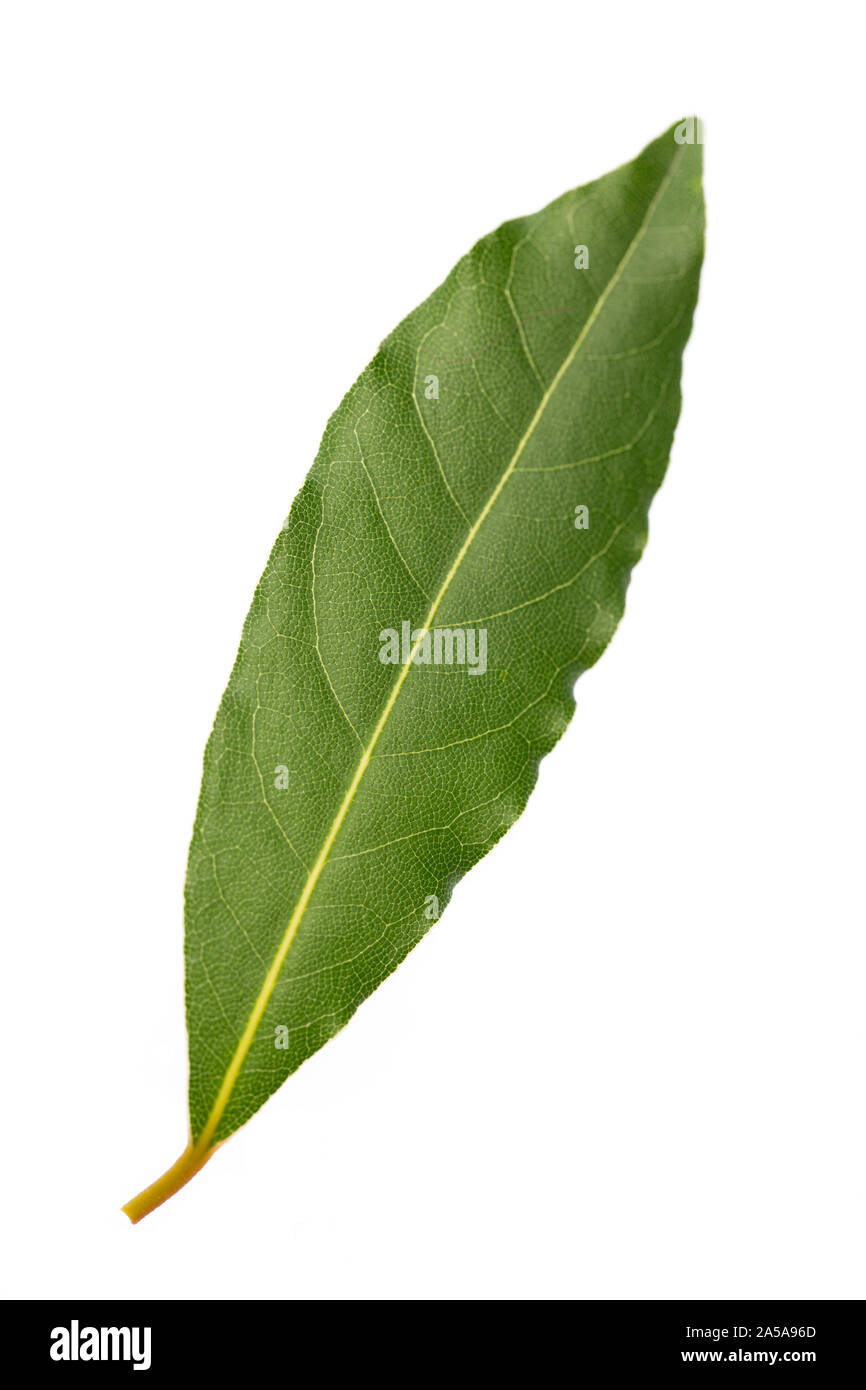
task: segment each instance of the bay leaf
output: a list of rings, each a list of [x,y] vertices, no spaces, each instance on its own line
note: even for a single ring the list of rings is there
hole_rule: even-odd
[[[654,141],[634,161],[479,240],[438,289],[390,334],[329,421],[316,459],[273,548],[244,627],[241,646],[207,746],[186,882],[186,1002],[189,1043],[190,1144],[173,1167],[123,1209],[135,1222],[182,1186],[306,1059],[335,1034],[440,916],[460,879],[521,814],[540,764],[571,719],[575,679],[599,658],[622,615],[628,578],[646,543],[648,506],[664,475],[679,412],[681,359],[695,308],[703,246],[700,125],[687,119]]]

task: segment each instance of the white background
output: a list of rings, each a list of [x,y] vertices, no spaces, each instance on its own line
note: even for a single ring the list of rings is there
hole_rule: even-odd
[[[510,1298],[863,1297],[863,1198],[863,391],[861,33],[855,4],[338,4],[41,3],[3,4],[0,49],[4,679],[3,1195],[4,1292],[37,1297]],[[709,246],[670,472],[652,512],[650,541],[612,647],[578,688],[578,711],[516,828],[460,885],[447,914],[401,968],[182,1193],[134,1229],[118,1208],[176,1158],[186,1141],[181,888],[204,746],[255,583],[332,410],[390,328],[431,290],[479,235],[634,156],[658,132],[693,109],[704,117]]]

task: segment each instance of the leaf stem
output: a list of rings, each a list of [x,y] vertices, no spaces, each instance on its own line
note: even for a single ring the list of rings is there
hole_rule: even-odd
[[[203,1144],[199,1141],[195,1144],[191,1143],[174,1164],[159,1178],[124,1205],[122,1209],[134,1225],[176,1193],[197,1174],[220,1145],[208,1146],[207,1141]]]

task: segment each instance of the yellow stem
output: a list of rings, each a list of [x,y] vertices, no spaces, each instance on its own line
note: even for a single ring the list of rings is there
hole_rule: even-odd
[[[127,1203],[122,1209],[134,1225],[172,1196],[197,1174],[220,1145],[208,1147],[207,1139],[203,1145],[200,1140],[195,1144],[191,1143],[174,1164],[159,1178]]]

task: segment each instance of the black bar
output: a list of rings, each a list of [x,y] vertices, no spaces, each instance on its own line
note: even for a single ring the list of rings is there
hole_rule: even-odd
[[[420,1361],[425,1379],[441,1365],[443,1374],[484,1374],[485,1380],[497,1361],[528,1353],[538,1372],[564,1358],[569,1377],[586,1371],[702,1374],[707,1368],[810,1377],[849,1372],[859,1379],[864,1327],[863,1301],[561,1301],[550,1314],[507,1315],[507,1325],[492,1338],[486,1328],[492,1304],[470,1302],[470,1318],[456,1343],[443,1317],[420,1310],[415,1319],[406,1303],[396,1340],[381,1314],[364,1327],[345,1304],[321,1317],[309,1304],[280,1301],[69,1301],[7,1303],[4,1310],[7,1345],[14,1345],[17,1363],[60,1379],[71,1376],[176,1376],[178,1372],[257,1375],[270,1368],[283,1379],[308,1373],[311,1365],[327,1377],[340,1369],[343,1359],[350,1373],[362,1362],[368,1374],[380,1361],[382,1370],[411,1384]],[[415,1353],[407,1357],[407,1337]]]

